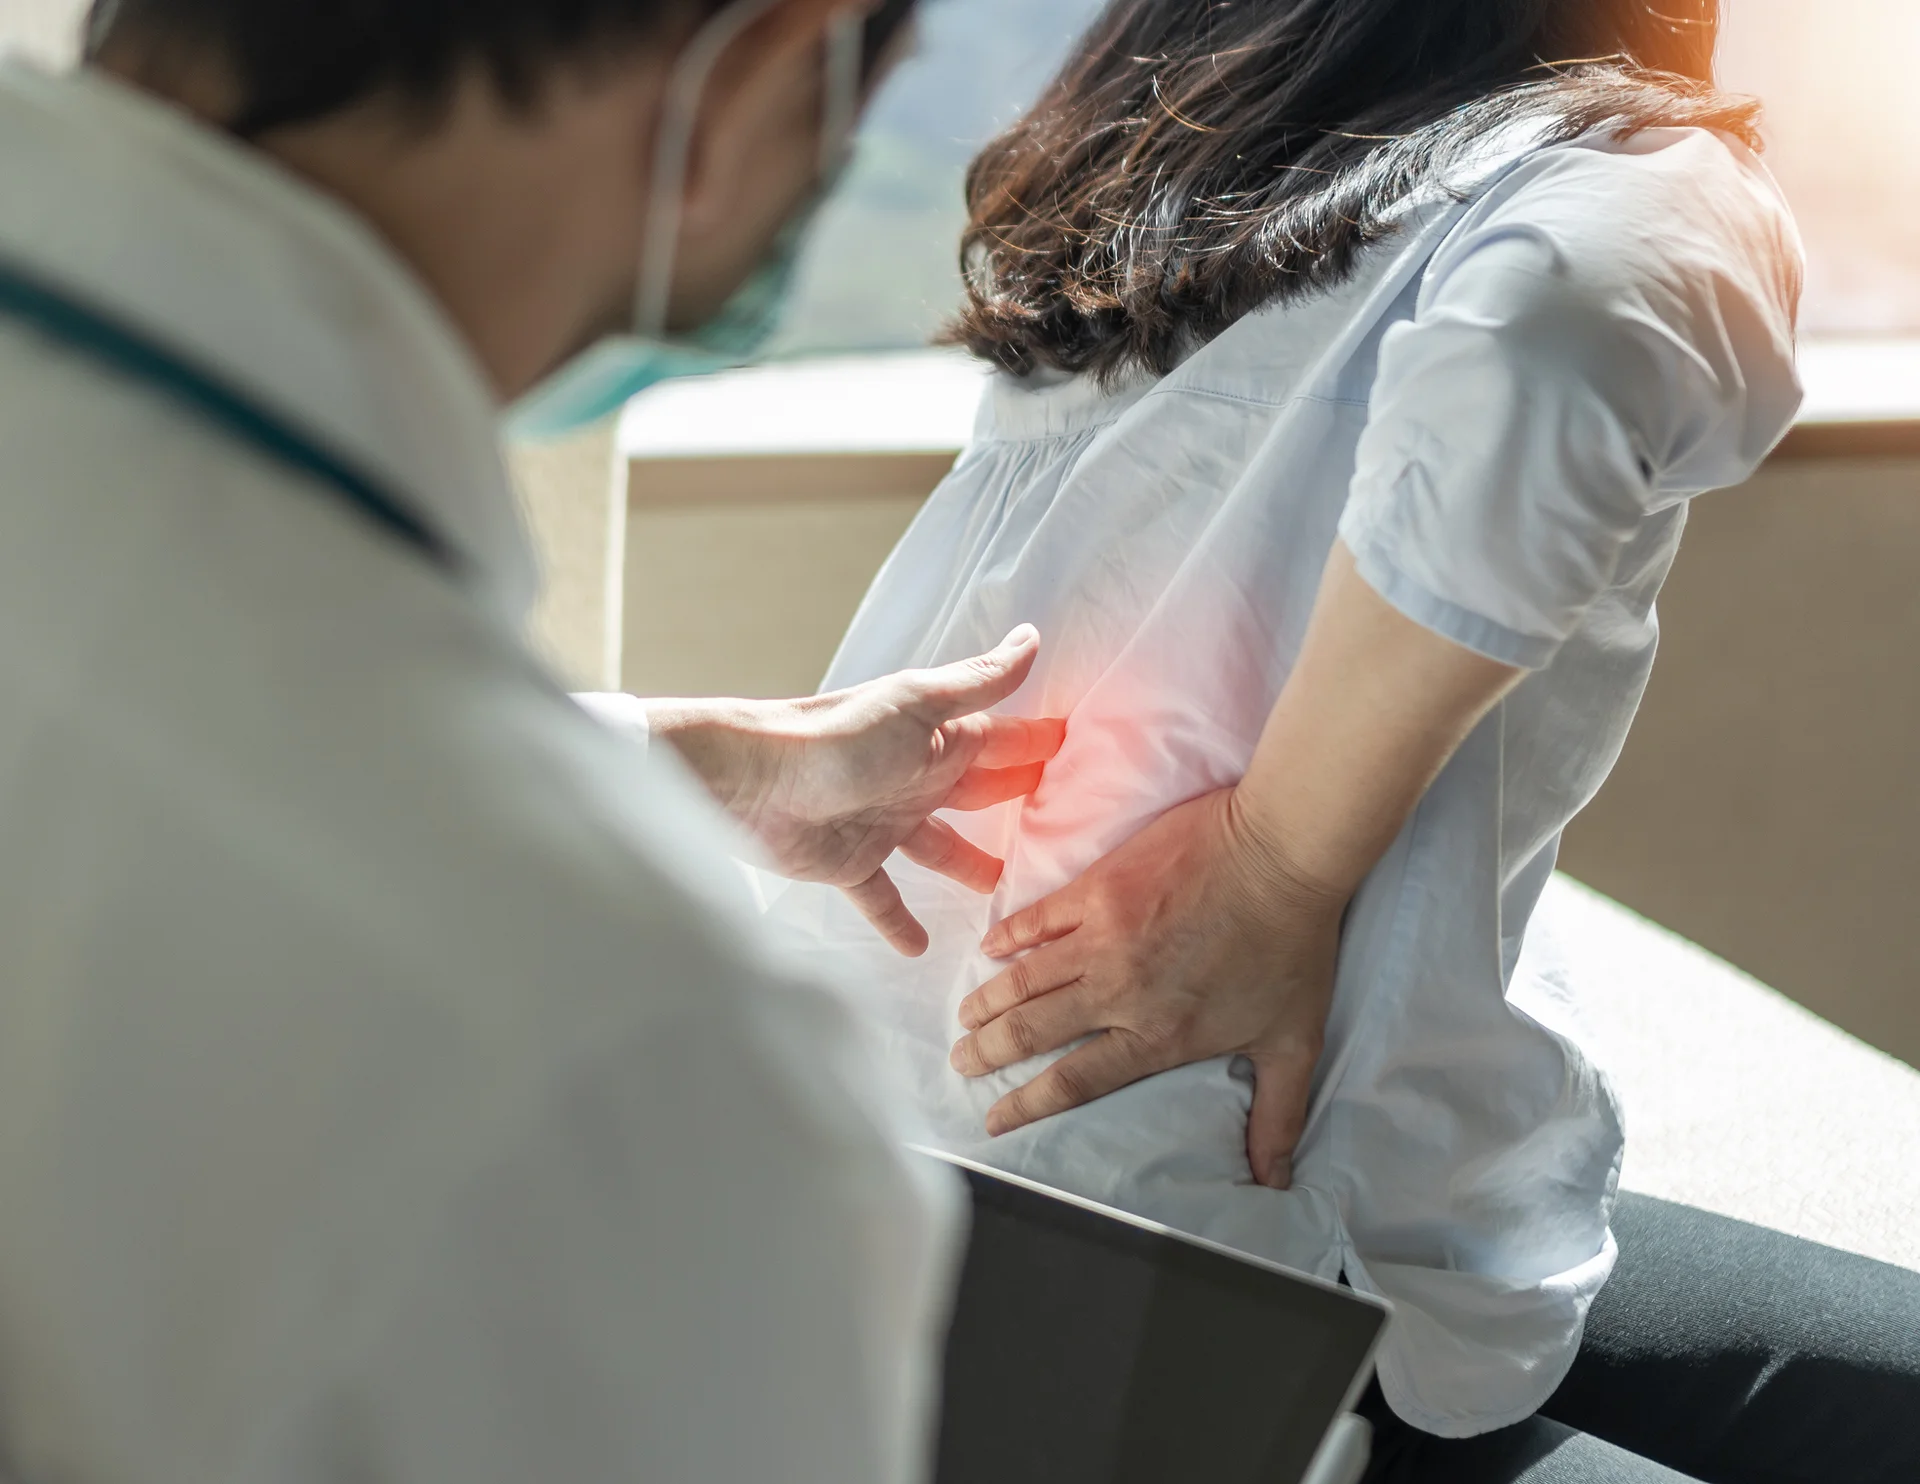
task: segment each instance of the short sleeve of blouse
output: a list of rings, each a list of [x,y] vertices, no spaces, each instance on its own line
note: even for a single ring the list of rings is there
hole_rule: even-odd
[[[1583,143],[1539,152],[1514,168],[1468,210],[1429,263],[1412,316],[1386,334],[1341,534],[1365,579],[1404,614],[1468,648],[1530,669],[1546,665],[1611,579],[1621,551],[1647,517],[1691,495],[1746,480],[1786,432],[1801,401],[1792,348],[1801,271],[1798,239],[1772,180],[1745,148],[1702,130],[1661,130],[1624,142]]]

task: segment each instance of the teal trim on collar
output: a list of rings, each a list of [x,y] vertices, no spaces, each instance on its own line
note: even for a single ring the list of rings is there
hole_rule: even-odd
[[[0,315],[11,317],[165,395],[222,432],[291,469],[320,481],[342,502],[387,533],[457,575],[462,564],[444,540],[376,482],[217,377],[190,364],[166,348],[14,268],[0,264]]]

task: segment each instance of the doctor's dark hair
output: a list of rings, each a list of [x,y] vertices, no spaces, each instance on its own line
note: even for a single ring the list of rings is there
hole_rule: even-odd
[[[1711,67],[1719,28],[1719,0],[1111,0],[1075,56],[1029,113],[976,156],[966,182],[970,219],[961,244],[969,303],[942,338],[1021,376],[1043,366],[1113,382],[1143,371],[1159,375],[1256,307],[1303,298],[1349,277],[1363,249],[1391,233],[1395,209],[1417,190],[1444,183],[1482,141],[1512,127],[1544,142],[1563,142],[1604,127],[1625,135],[1669,125],[1717,128],[1757,148],[1758,105],[1714,90]]]
[[[446,100],[465,67],[483,65],[504,98],[523,106],[536,99],[547,67],[639,39],[664,26],[694,24],[726,7],[730,0],[92,0],[84,28],[86,57],[93,62],[126,47],[151,52],[207,50],[231,72],[241,99],[228,131],[246,138],[313,121],[376,96],[393,96],[429,115]],[[869,58],[879,53],[913,8],[906,0],[882,0],[867,19]]]

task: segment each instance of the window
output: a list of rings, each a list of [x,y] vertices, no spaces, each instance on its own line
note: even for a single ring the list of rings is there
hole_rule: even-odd
[[[1912,105],[1913,69],[1920,64],[1920,5],[1914,0],[1725,0],[1728,9],[1721,70],[1727,87],[1756,94],[1767,104],[1768,162],[1794,205],[1808,249],[1810,266],[1802,327],[1809,337],[1920,332],[1920,112]]]
[[[963,219],[960,178],[972,153],[1027,105],[1059,65],[1104,0],[927,0],[922,22],[927,44],[890,79],[873,113],[845,189],[823,218],[804,267],[799,302],[780,343],[788,355],[824,348],[895,348],[921,345],[958,301],[957,242]],[[1721,76],[1728,87],[1758,95],[1767,105],[1768,162],[1796,208],[1811,260],[1802,325],[1811,337],[1920,334],[1920,110],[1911,103],[1912,73],[1920,61],[1920,0],[1727,0]],[[0,39],[49,58],[68,54],[83,0],[0,0]]]
[[[889,81],[870,119],[845,189],[823,218],[804,266],[798,303],[778,348],[788,355],[830,348],[886,349],[922,345],[958,301],[957,242],[964,220],[961,179],[971,153],[1023,110],[1062,61],[1103,0],[926,0],[923,49]],[[1920,62],[1920,0],[1726,0],[1722,79],[1732,89],[1758,94],[1768,106],[1769,161],[1798,213],[1811,259],[1803,326],[1810,337],[1920,333],[1920,109],[1911,104],[1912,71]]]
[[[1103,0],[926,0],[921,12],[919,49],[887,81],[868,116],[848,178],[823,216],[810,242],[793,308],[774,353],[793,356],[823,349],[892,349],[922,346],[959,303],[958,242],[966,220],[962,182],[967,163],[985,142],[1020,116],[1069,55],[1072,45],[1103,6]]]
[[[43,61],[62,62],[71,58],[86,0],[0,0],[0,47],[17,48]]]

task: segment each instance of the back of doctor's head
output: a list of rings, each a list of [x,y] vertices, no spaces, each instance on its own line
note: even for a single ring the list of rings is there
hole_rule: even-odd
[[[1477,147],[1510,129],[1558,142],[1607,126],[1628,133],[1669,126],[1716,127],[1757,146],[1755,104],[1716,92],[1711,81],[1721,0],[1112,0],[1077,54],[1029,114],[977,156],[967,181],[971,221],[963,243],[970,303],[947,337],[1021,375],[1040,365],[1114,380],[1142,370],[1163,375],[1190,351],[1260,305],[1306,296],[1349,276],[1363,247],[1389,233],[1396,204],[1454,172]]]
[[[446,97],[461,73],[477,64],[485,68],[506,98],[523,102],[536,95],[544,69],[558,62],[585,60],[671,24],[688,24],[725,7],[729,0],[92,0],[84,33],[90,60],[133,49],[148,54],[214,58],[239,97],[229,127],[250,138],[280,127],[309,123],[374,96],[391,96],[429,111]]]

